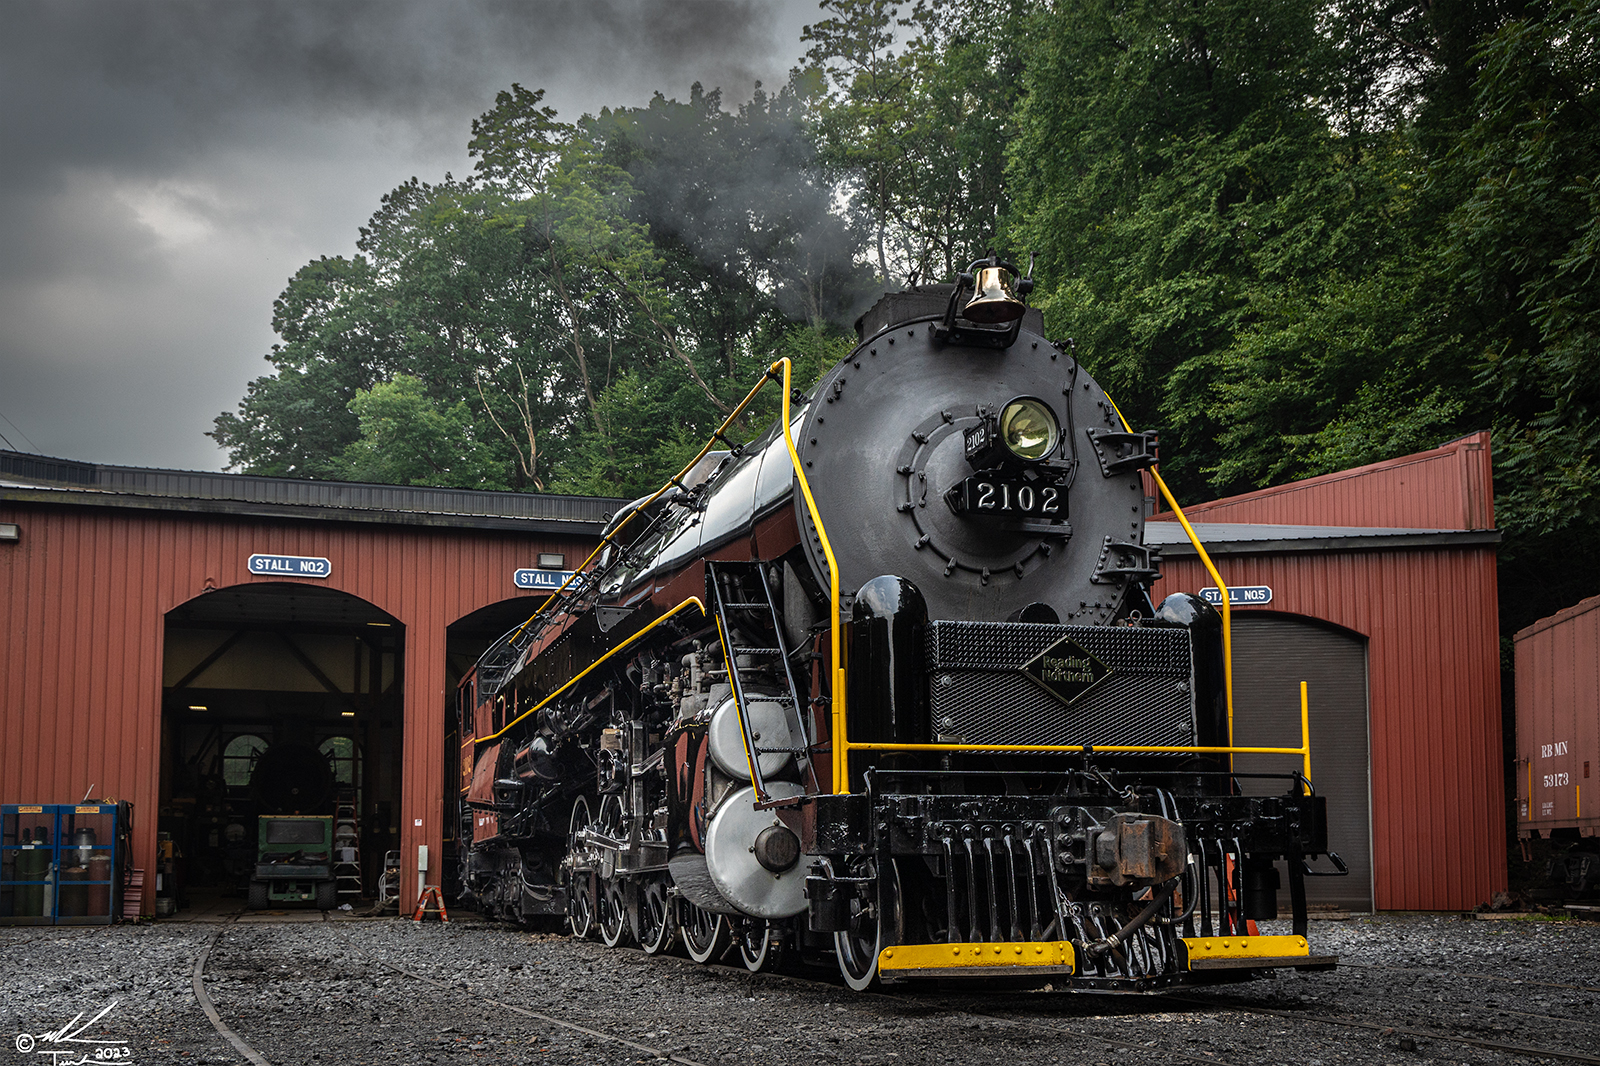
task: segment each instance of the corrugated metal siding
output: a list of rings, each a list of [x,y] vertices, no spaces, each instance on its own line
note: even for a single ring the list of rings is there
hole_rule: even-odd
[[[1600,597],[1593,597],[1523,629],[1514,635],[1516,680],[1517,792],[1517,820],[1519,835],[1574,827],[1590,837],[1600,830],[1600,748]]]
[[[445,629],[452,621],[491,603],[521,595],[533,602],[541,595],[514,590],[510,574],[546,550],[581,558],[593,541],[425,528],[263,521],[69,507],[0,504],[0,520],[21,525],[21,541],[0,548],[0,758],[0,802],[71,802],[88,791],[135,802],[134,864],[153,869],[159,772],[164,615],[207,588],[285,580],[252,577],[246,570],[246,557],[256,552],[328,557],[334,569],[330,580],[297,580],[360,596],[405,624],[402,832],[404,895],[415,898],[415,845],[430,846],[430,883],[439,880],[445,778],[454,765],[443,753],[446,708]]]
[[[1491,548],[1224,557],[1215,560],[1226,583],[1273,587],[1271,610],[1329,621],[1367,637],[1370,694],[1373,840],[1375,906],[1381,910],[1468,910],[1506,888],[1495,558]],[[1213,584],[1196,559],[1167,560],[1154,594],[1159,597]]]
[[[1190,504],[1180,501],[1190,521],[1271,523],[1340,526],[1381,526],[1426,529],[1491,529],[1494,525],[1489,433],[1485,430],[1427,451],[1333,474],[1325,475],[1206,503]]]

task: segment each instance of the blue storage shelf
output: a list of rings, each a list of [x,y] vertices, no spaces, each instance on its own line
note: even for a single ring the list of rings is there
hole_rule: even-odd
[[[0,804],[0,925],[110,924],[120,912],[129,837],[131,805],[124,803],[88,803],[80,804]]]

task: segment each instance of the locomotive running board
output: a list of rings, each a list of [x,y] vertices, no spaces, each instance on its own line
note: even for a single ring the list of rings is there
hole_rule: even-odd
[[[879,956],[879,970],[884,979],[994,976],[1013,975],[1024,969],[1030,973],[1052,973],[1072,974],[1076,972],[1074,947],[1069,941],[1019,942],[901,945],[883,949]]]

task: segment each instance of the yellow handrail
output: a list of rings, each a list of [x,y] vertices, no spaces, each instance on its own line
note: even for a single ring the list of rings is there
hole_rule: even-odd
[[[1302,759],[1302,773],[1309,786],[1310,768],[1309,720],[1306,682],[1301,682],[1301,744],[1297,747],[1248,746],[1211,746],[1084,744],[1048,745],[962,743],[924,743],[858,742],[849,744],[851,750],[910,752],[931,752],[1073,754],[1087,751],[1132,754],[1268,754],[1300,755]]]
[[[752,785],[755,790],[758,802],[765,803],[769,798],[758,770],[756,756],[753,750],[746,710],[740,698],[740,686],[730,684],[730,692],[734,702],[735,711],[740,723],[741,743],[744,751]],[[735,653],[720,618],[713,618],[714,623],[723,652],[725,661],[728,665],[730,683],[734,680]],[[797,715],[802,712],[796,707]]]
[[[1083,745],[1022,745],[1016,744],[855,742],[851,744],[851,750],[864,750],[906,752],[922,751],[984,753],[992,752],[1073,754],[1091,750],[1095,753],[1110,752],[1129,754],[1272,754],[1305,755],[1305,747],[1183,746],[1122,745],[1101,744]]]
[[[567,581],[551,595],[558,597],[634,517],[684,477],[712,448],[732,423],[747,409],[759,392],[781,372],[782,390],[781,415],[784,439],[810,517],[815,528],[828,565],[831,619],[830,634],[833,742],[832,767],[835,792],[848,792],[845,683],[840,622],[840,594],[837,562],[796,447],[791,426],[792,364],[786,357],[772,363],[763,377],[731,412],[696,456],[657,492],[633,509],[601,542]],[[707,610],[698,597],[690,597],[607,653],[530,710],[521,714],[491,736],[478,738],[477,743],[491,741],[543,707],[613,655],[627,647],[693,602],[705,614]],[[519,636],[535,619],[530,618],[515,633]]]
[[[658,499],[675,484],[679,483],[713,448],[720,439],[726,443],[724,432],[742,414],[771,379],[772,372],[778,364],[774,363],[763,377],[728,415],[698,453],[675,475],[647,499],[636,506],[610,531],[603,536],[597,546],[563,583],[542,602],[539,609],[520,626],[512,636],[512,640],[519,638],[551,601],[558,597],[621,532],[636,515]],[[785,359],[785,382],[787,387],[787,359]],[[787,415],[788,404],[786,391],[784,410]]]
[[[1230,596],[1228,588],[1172,493],[1155,468],[1148,469],[1161,493],[1176,516],[1207,571],[1215,582],[1220,593],[1223,636],[1226,711],[1227,715],[1227,733],[1229,745],[1233,745],[1233,729],[1234,709],[1232,680]],[[1130,425],[1108,393],[1107,400],[1128,432],[1133,432]]]
[[[792,434],[790,407],[791,385],[791,363],[785,358],[773,364],[768,373],[782,365],[783,375],[782,422],[785,442],[801,491],[828,565],[830,614],[832,756],[831,763],[832,781],[835,794],[847,794],[849,790],[848,771],[848,757],[849,745],[846,728],[846,688],[841,646],[839,573],[836,559],[797,451]]]
[[[629,647],[654,628],[664,623],[689,606],[696,606],[704,616],[706,609],[699,597],[690,596],[642,628],[608,651],[536,705],[507,723],[497,732],[481,738],[476,738],[475,743],[484,743],[498,738],[514,726],[544,707],[610,658]]]

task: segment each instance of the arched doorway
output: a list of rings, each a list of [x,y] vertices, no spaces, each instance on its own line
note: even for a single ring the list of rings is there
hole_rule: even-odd
[[[460,682],[489,646],[512,629],[528,620],[549,597],[544,594],[535,593],[510,598],[489,604],[462,617],[446,628],[446,666],[445,749],[446,754],[443,831],[444,863],[442,873],[447,896],[455,898],[459,888],[460,857],[459,842],[464,834],[470,834],[470,820],[466,819],[459,786],[460,772],[460,710],[457,693]]]
[[[165,618],[157,894],[184,897],[190,888],[241,898],[256,859],[256,819],[263,814],[313,814],[334,819],[341,901],[351,902],[373,892],[385,852],[399,847],[405,629],[398,620],[363,599],[332,589],[289,583],[260,583],[211,591],[176,607]],[[304,780],[282,781],[285,766]]]
[[[1307,900],[1314,906],[1361,911],[1372,910],[1372,883],[1367,645],[1365,637],[1335,626],[1295,616],[1254,611],[1235,611],[1232,618],[1234,739],[1238,746],[1300,746],[1299,682],[1307,682],[1311,747],[1311,778],[1319,795],[1326,797],[1330,847],[1348,864],[1349,876],[1307,878]],[[1236,771],[1286,773],[1299,768],[1298,756],[1244,755],[1235,757]],[[1247,780],[1242,783],[1247,792],[1279,791],[1279,786],[1253,785]]]

